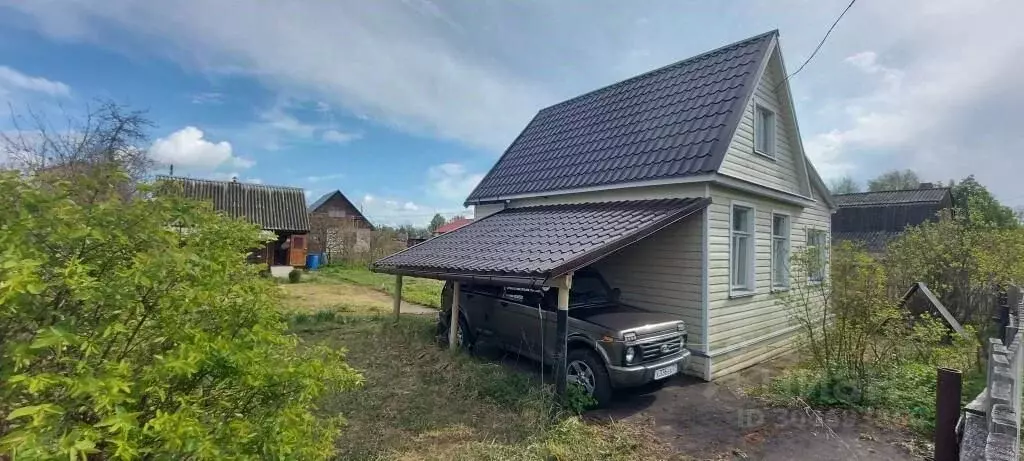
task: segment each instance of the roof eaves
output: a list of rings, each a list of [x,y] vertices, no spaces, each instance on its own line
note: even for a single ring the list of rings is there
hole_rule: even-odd
[[[593,263],[609,255],[643,239],[709,206],[712,198],[704,197],[696,199],[688,206],[634,233],[614,241],[608,242],[598,248],[583,254],[577,258],[569,260],[550,270],[546,275],[549,280]]]

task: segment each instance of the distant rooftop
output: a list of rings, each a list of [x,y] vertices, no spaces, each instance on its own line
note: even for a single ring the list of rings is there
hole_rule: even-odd
[[[942,187],[935,188],[922,188],[903,190],[867,192],[846,194],[834,194],[833,197],[838,207],[872,206],[885,205],[898,205],[924,203],[937,203],[943,201],[951,192],[950,188]]]
[[[243,217],[267,230],[279,231],[308,232],[310,228],[303,189],[295,187],[279,186],[231,181],[221,181],[193,178],[164,176],[160,175],[155,179],[181,185],[183,196],[193,199],[212,202],[215,210],[233,217]]]

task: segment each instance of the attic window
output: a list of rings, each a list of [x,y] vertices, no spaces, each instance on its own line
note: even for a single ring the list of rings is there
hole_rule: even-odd
[[[774,158],[776,153],[776,119],[775,114],[772,110],[760,105],[755,105],[754,135],[755,141],[755,145],[754,152],[769,157]]]

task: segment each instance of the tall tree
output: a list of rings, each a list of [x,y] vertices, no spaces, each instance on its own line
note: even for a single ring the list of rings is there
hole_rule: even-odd
[[[882,174],[868,182],[868,190],[873,192],[898,190],[915,189],[920,186],[920,181],[918,175],[910,169],[902,170],[893,170]]]
[[[438,228],[444,225],[448,221],[439,213],[434,215],[429,224],[427,230],[431,233],[435,232]]]
[[[143,147],[148,145],[147,130],[153,126],[144,111],[134,110],[114,102],[107,101],[86,109],[84,115],[62,114],[61,126],[57,126],[46,116],[34,111],[30,108],[21,113],[12,113],[11,120],[14,130],[0,133],[0,158],[6,157],[10,166],[23,171],[35,174],[43,172],[65,178],[78,177],[94,170],[119,171],[126,172],[133,184],[146,176],[154,164]]]
[[[830,181],[829,189],[832,194],[842,194],[857,193],[862,191],[860,184],[855,181],[851,176],[849,175]]]
[[[1020,221],[1013,209],[1000,203],[988,190],[985,186],[978,182],[973,175],[969,175],[951,188],[956,206],[972,225],[985,226],[1000,228],[1014,228],[1020,226]]]

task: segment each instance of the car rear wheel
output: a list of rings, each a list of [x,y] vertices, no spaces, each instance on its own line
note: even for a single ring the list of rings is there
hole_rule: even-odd
[[[569,352],[567,359],[567,381],[569,385],[576,384],[588,394],[593,397],[599,406],[605,406],[611,399],[612,391],[608,374],[603,362],[592,351],[584,349],[576,349]]]
[[[469,330],[465,320],[460,318],[457,332],[456,343],[460,349],[466,350],[468,351],[472,349],[475,339]],[[439,330],[438,339],[442,347],[448,347],[449,343],[448,339],[449,331],[447,323],[440,323],[439,321],[438,328]]]

